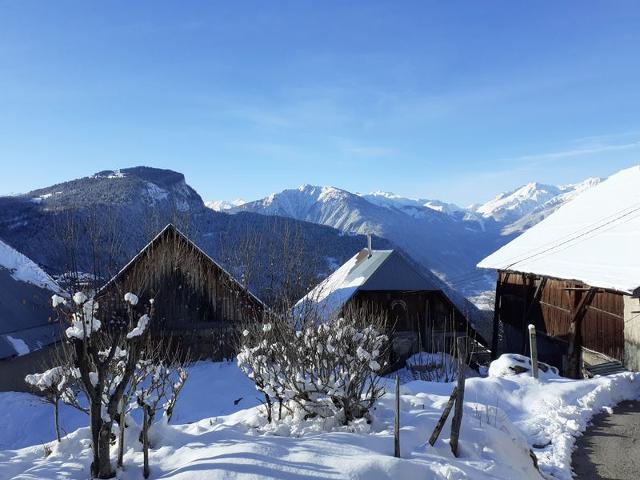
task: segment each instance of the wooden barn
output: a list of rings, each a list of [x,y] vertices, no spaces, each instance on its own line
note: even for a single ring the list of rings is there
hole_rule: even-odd
[[[622,171],[582,194],[530,229],[482,261],[478,267],[497,269],[497,278],[492,349],[494,356],[506,352],[528,354],[527,326],[532,323],[536,327],[540,360],[555,365],[568,376],[580,377],[584,368],[597,370],[596,364],[621,362],[629,370],[640,370],[640,257],[638,247],[640,243],[640,166]]]
[[[297,303],[295,309],[301,313],[311,308],[319,317],[327,319],[338,315],[350,306],[365,307],[370,311],[380,312],[385,315],[390,326],[392,359],[398,363],[417,351],[450,352],[456,336],[469,335],[482,340],[460,310],[448,297],[437,282],[422,275],[398,252],[393,250],[373,250],[370,246],[361,250],[311,291]]]
[[[195,358],[205,357],[220,358],[232,354],[232,332],[242,321],[259,321],[265,308],[261,301],[246,289],[218,264],[170,223],[148,244],[113,278],[99,291],[98,298],[103,302],[114,296],[121,298],[128,291],[136,293],[142,301],[154,298],[155,315],[152,325],[154,334],[173,336],[189,349]]]

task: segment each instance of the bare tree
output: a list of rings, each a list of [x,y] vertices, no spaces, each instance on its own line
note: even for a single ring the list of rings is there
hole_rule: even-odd
[[[298,225],[286,219],[275,217],[265,219],[265,224],[259,230],[247,224],[239,231],[227,232],[220,240],[220,259],[239,280],[244,287],[258,292],[260,298],[274,311],[286,312],[318,282],[318,272],[323,264],[323,260],[313,242]]]
[[[45,401],[52,404],[54,408],[54,426],[56,434],[56,438],[59,443],[61,439],[59,423],[59,403],[61,399],[67,399],[71,402],[70,398],[74,395],[70,385],[72,381],[70,371],[61,366],[57,366],[49,369],[41,373],[28,374],[25,378],[25,382],[30,385],[35,392],[40,394]]]
[[[98,302],[83,292],[76,292],[70,301],[58,296],[53,297],[53,305],[67,321],[68,328],[64,331],[71,361],[80,385],[88,399],[93,452],[92,474],[99,478],[112,478],[114,473],[109,456],[112,425],[118,414],[118,407],[135,371],[141,352],[140,346],[148,332],[147,327],[153,316],[153,303],[149,305],[143,313],[138,305],[138,297],[131,293],[126,294],[119,309],[114,305],[106,309],[100,309]]]

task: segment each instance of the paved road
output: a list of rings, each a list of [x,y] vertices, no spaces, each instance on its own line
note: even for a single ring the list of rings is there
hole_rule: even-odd
[[[602,479],[607,480],[640,480],[640,402],[635,402],[623,402],[616,407],[611,415],[604,413],[594,417],[592,426],[578,439],[573,456],[573,466],[577,479],[582,480]]]

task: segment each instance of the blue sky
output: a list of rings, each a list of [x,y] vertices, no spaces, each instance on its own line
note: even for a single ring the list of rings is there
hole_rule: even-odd
[[[402,1],[114,2],[0,1],[0,193],[22,192],[103,170],[136,165],[149,165],[181,171],[205,199],[255,198],[304,183],[335,185],[352,191],[389,190],[406,196],[436,198],[464,204],[485,200],[502,191],[533,180],[564,184],[593,176],[603,176],[640,161],[640,2]]]

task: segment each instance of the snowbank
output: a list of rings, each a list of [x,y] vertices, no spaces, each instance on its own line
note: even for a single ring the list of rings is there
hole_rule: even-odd
[[[393,458],[393,395],[384,396],[377,404],[370,424],[360,421],[346,427],[327,424],[314,420],[265,426],[255,388],[239,371],[234,363],[200,363],[193,366],[174,415],[174,425],[156,424],[151,431],[151,478],[197,479],[277,478],[281,479],[340,478],[385,479],[391,478],[476,479],[540,479],[529,455],[530,448],[536,453],[543,477],[570,480],[570,457],[575,437],[585,428],[592,415],[624,399],[638,397],[640,377],[630,373],[581,381],[552,377],[534,381],[528,373],[467,379],[465,409],[460,441],[461,457],[454,459],[449,448],[450,420],[433,448],[426,443],[448,399],[454,384],[412,381],[401,387],[401,459]],[[51,406],[30,403],[30,395],[10,393],[0,400],[13,402],[0,415],[0,431],[19,436],[19,424],[27,422],[28,437],[16,440],[10,450],[0,451],[0,478],[87,478],[90,461],[90,443],[87,428],[78,429],[64,438],[61,444],[49,443],[51,454],[45,458],[40,431],[53,423],[42,410]],[[126,469],[118,476],[122,479],[141,478],[142,455],[135,424],[128,433],[125,458]],[[390,378],[387,382],[388,391],[393,391]],[[36,411],[41,416],[30,423]]]
[[[532,362],[530,358],[519,354],[503,354],[496,360],[492,362],[488,370],[488,375],[492,377],[501,377],[526,373],[530,377],[532,368]],[[538,376],[542,379],[559,378],[559,372],[557,368],[542,362],[538,362]]]

